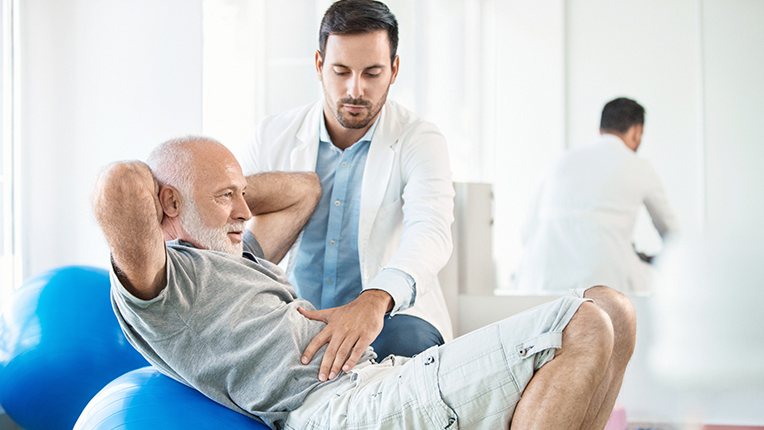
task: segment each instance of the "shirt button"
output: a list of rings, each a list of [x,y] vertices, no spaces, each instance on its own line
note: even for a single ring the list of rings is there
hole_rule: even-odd
[[[330,278],[326,281],[328,282],[326,283],[331,285],[333,282],[334,281]]]
[[[340,206],[340,201],[338,200],[337,199],[334,203],[335,206]]]
[[[347,162],[342,162],[341,165],[343,167],[347,167]]]
[[[333,240],[332,240],[329,242],[330,246],[334,246],[335,245],[335,241]]]

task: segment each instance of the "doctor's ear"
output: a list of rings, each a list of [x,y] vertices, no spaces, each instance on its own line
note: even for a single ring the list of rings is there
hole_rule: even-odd
[[[391,66],[392,70],[391,82],[389,83],[391,84],[395,83],[398,74],[400,62],[400,58],[397,54],[392,62]]]
[[[180,213],[183,203],[181,195],[177,189],[168,185],[164,185],[159,192],[159,200],[165,216],[172,218],[177,217]]]
[[[320,50],[317,50],[315,54],[315,64],[317,76],[320,82],[321,80],[322,82],[322,76],[323,58],[322,58]]]

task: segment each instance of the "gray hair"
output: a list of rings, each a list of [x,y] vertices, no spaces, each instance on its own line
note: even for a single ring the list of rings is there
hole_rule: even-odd
[[[204,145],[214,144],[223,145],[214,139],[205,136],[195,135],[189,135],[168,140],[157,146],[150,154],[147,160],[148,165],[160,186],[170,185],[178,189],[182,196],[189,198],[194,184],[192,172],[195,160],[194,155],[194,149]]]

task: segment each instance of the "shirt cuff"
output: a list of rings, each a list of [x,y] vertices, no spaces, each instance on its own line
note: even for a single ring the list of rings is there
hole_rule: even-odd
[[[415,301],[416,293],[416,285],[413,277],[399,269],[391,268],[384,268],[369,284],[364,290],[376,289],[385,291],[393,298],[394,304],[393,308],[390,313],[390,317],[411,307]]]

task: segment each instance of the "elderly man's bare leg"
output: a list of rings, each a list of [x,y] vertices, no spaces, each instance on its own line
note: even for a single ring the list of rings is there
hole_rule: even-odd
[[[591,299],[608,314],[612,322],[614,334],[614,342],[613,351],[602,381],[594,395],[580,429],[603,429],[612,411],[622,384],[627,365],[632,356],[634,350],[636,337],[636,315],[631,301],[623,294],[607,287],[597,286],[585,290],[584,297]]]
[[[537,371],[526,388],[513,416],[511,429],[540,429],[573,430],[581,428],[585,420],[595,421],[607,395],[610,387],[603,387],[610,365],[614,344],[614,331],[611,319],[601,307],[592,303],[583,303],[566,327],[563,331],[562,347],[556,351],[554,359],[547,363]]]

